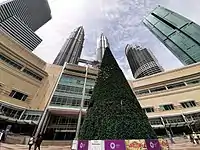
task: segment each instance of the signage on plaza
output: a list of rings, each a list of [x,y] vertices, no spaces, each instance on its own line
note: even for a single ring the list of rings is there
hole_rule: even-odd
[[[78,150],[88,150],[88,141],[84,140],[79,140],[78,143]]]
[[[169,150],[169,145],[167,141],[168,140],[160,139],[154,139],[140,140],[136,139],[138,140],[89,140],[91,141],[83,140],[73,141],[72,145],[72,149],[75,150]]]
[[[105,140],[104,142],[105,146],[105,150],[126,150],[125,141],[123,140]]]
[[[100,140],[92,140],[90,141],[89,142],[89,149],[87,150],[104,150],[104,141]]]

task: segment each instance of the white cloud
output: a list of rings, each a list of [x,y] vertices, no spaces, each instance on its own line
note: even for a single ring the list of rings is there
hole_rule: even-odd
[[[200,19],[198,16],[200,12],[199,6],[200,2],[199,0],[167,0],[169,1],[163,0],[115,0],[78,0],[69,1],[63,0],[51,0],[50,3],[53,19],[36,32],[42,37],[43,43],[33,52],[48,62],[52,62],[60,50],[62,45],[69,35],[72,30],[78,26],[83,25],[85,30],[85,37],[84,48],[81,57],[87,59],[95,59],[96,47],[96,40],[102,31],[108,37],[111,47],[111,49],[114,55],[127,78],[133,78],[125,56],[124,49],[127,44],[139,44],[145,47],[150,48],[157,58],[162,66],[166,69],[170,69],[182,66],[180,62],[167,50],[153,34],[148,31],[141,22],[144,16],[145,16],[154,8],[159,4],[160,4],[178,12],[195,21],[200,24]]]

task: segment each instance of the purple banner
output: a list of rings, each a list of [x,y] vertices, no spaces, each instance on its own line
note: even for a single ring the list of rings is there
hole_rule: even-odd
[[[159,141],[156,139],[152,140],[148,139],[146,141],[145,139],[147,149],[150,150],[161,150],[161,147]]]
[[[125,141],[123,140],[105,140],[105,150],[126,150]]]
[[[78,143],[78,150],[88,150],[88,141],[84,140],[79,140]]]

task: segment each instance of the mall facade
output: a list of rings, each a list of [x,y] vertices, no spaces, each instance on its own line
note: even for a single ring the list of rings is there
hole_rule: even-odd
[[[150,76],[132,81],[129,82],[139,101],[142,107],[146,113],[149,119],[150,123],[155,130],[158,135],[164,135],[168,129],[172,134],[183,134],[183,132],[187,133],[192,132],[195,128],[195,123],[200,120],[200,62],[192,65],[187,66],[177,69],[165,72],[160,73]]]
[[[25,135],[29,135],[33,133],[45,133],[45,140],[73,140],[77,132],[78,120],[82,122],[86,113],[88,102],[91,96],[92,92],[98,72],[97,68],[90,67],[89,65],[81,66],[71,64],[67,64],[60,66],[52,64],[48,64],[26,49],[25,47],[3,32],[0,32],[0,129],[5,129],[8,125],[12,125],[10,131],[14,133],[19,133]],[[200,64],[196,63],[182,68],[160,73],[128,82],[135,93],[141,105],[149,118],[150,123],[158,135],[166,135],[166,130],[170,131],[174,134],[182,134],[182,132],[190,132],[195,129],[195,124],[200,118]]]

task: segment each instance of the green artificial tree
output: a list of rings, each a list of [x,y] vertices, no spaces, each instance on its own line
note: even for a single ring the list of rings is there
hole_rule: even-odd
[[[132,91],[122,71],[119,67],[109,48],[106,48],[96,83],[89,104],[88,110],[79,134],[79,139],[86,140],[95,140],[118,139],[156,139],[157,137],[154,131],[150,125],[148,119],[146,115],[142,109],[136,97]]]

